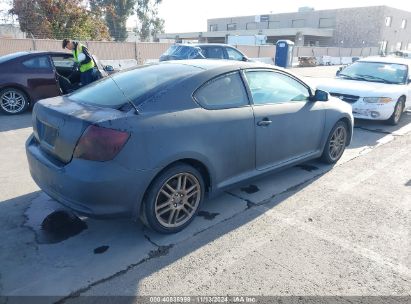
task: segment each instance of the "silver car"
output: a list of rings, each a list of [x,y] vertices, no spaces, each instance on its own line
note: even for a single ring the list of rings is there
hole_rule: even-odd
[[[190,61],[172,61],[140,67],[117,73],[70,94],[40,101],[33,108],[33,133],[27,141],[26,148],[31,175],[40,188],[62,204],[81,214],[97,217],[127,216],[133,219],[141,219],[148,226],[161,233],[173,233],[181,230],[193,220],[205,196],[211,196],[249,179],[312,159],[319,158],[330,164],[337,162],[352,139],[353,119],[349,105],[323,91],[313,91],[300,79],[282,69],[258,63],[217,60],[194,60]]]

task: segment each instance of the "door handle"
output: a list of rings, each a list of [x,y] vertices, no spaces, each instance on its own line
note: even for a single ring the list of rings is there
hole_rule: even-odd
[[[264,119],[258,122],[257,125],[260,126],[267,126],[271,124],[273,122],[268,118],[264,118]]]

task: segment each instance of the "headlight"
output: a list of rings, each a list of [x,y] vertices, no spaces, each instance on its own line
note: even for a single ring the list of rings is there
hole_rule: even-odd
[[[371,103],[387,103],[392,102],[392,98],[386,97],[364,97],[364,102]]]

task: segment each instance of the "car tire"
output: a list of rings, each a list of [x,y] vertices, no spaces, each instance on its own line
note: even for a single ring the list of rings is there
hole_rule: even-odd
[[[200,207],[204,197],[205,184],[202,176],[199,171],[192,167],[183,163],[177,163],[159,174],[151,184],[147,192],[143,201],[142,220],[143,224],[156,231],[161,233],[168,234],[179,232],[189,225],[195,217]]]
[[[404,110],[405,101],[404,98],[400,98],[396,104],[394,108],[393,114],[391,116],[386,122],[390,125],[397,125],[399,122],[401,118],[402,114]]]
[[[348,127],[346,123],[342,121],[338,121],[334,126],[328,136],[321,158],[322,161],[328,164],[333,164],[337,162],[341,157],[344,152],[347,142],[349,135]]]
[[[6,88],[0,91],[0,111],[4,113],[9,115],[13,115],[20,114],[26,111],[29,107],[29,100],[27,94],[21,90],[14,88]]]

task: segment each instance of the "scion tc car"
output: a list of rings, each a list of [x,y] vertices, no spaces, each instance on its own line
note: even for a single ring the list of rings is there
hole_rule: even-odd
[[[395,125],[399,122],[402,114],[405,110],[411,108],[411,61],[406,59],[391,57],[370,57],[365,59],[359,60],[337,72],[337,77],[333,79],[319,79],[318,88],[328,91],[331,95],[339,98],[351,105],[354,118],[374,120],[385,120],[390,124]]]
[[[80,73],[71,53],[59,52],[19,52],[0,57],[0,111],[6,114],[18,114],[23,112],[40,99],[57,96],[68,92],[74,90],[80,86]],[[93,58],[96,65],[96,78],[107,76],[107,72],[112,72],[113,68],[110,66],[103,67],[97,59]]]
[[[160,232],[167,233],[177,232],[187,226],[194,218],[205,196],[210,196],[253,177],[320,157],[327,163],[336,163],[351,140],[353,121],[350,105],[319,90],[314,92],[303,81],[281,69],[262,64],[216,60],[193,60],[189,61],[173,61],[144,66],[117,73],[67,95],[39,101],[33,108],[33,133],[27,141],[26,149],[31,175],[40,188],[59,202],[79,213],[97,217],[126,216],[135,219],[141,218],[146,225]]]

